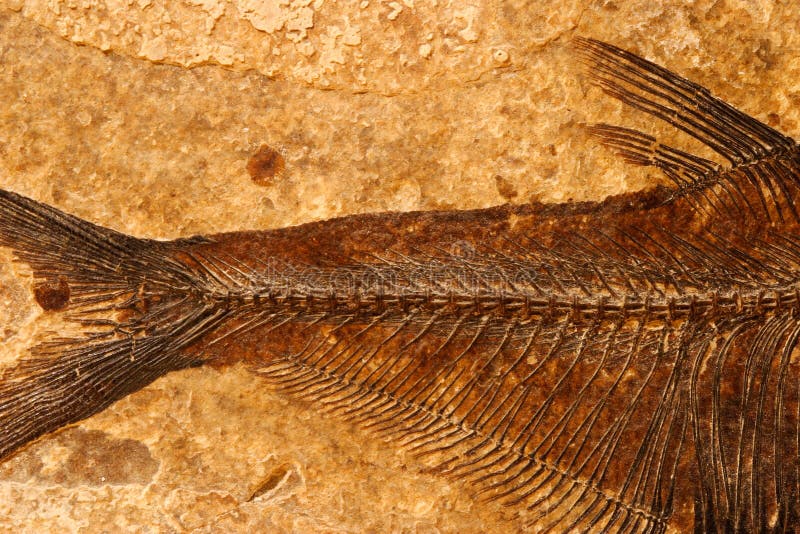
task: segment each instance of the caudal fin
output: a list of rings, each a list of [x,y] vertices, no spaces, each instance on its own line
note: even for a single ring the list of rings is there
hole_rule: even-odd
[[[12,192],[0,190],[0,246],[11,248],[17,259],[28,264],[33,269],[35,297],[40,306],[51,313],[61,313],[67,324],[74,326],[75,334],[52,339],[31,349],[30,354],[0,373],[0,459],[47,432],[88,417],[168,372],[197,363],[183,349],[223,318],[226,312],[193,297],[198,289],[190,269],[174,257],[174,244],[134,238],[93,224]]]

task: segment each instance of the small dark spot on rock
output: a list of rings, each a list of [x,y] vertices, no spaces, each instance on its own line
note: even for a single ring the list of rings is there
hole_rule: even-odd
[[[51,192],[51,196],[54,203],[58,204],[64,201],[66,197],[64,190],[58,187],[54,187]]]
[[[518,193],[515,187],[508,181],[503,177],[499,175],[495,175],[496,186],[499,193],[505,200],[509,201],[518,196]]]
[[[277,151],[267,145],[262,145],[249,159],[247,165],[247,170],[253,182],[258,185],[265,186],[272,185],[273,181],[282,174],[285,168],[285,160]]]
[[[781,123],[781,119],[779,115],[778,114],[773,112],[774,113],[769,113],[767,116],[767,123],[772,127],[779,127]]]
[[[70,297],[70,289],[68,283],[62,277],[57,280],[51,280],[37,284],[34,288],[34,298],[44,311],[55,311],[64,309],[68,304]]]
[[[757,47],[755,50],[755,54],[764,64],[767,69],[768,69],[774,66],[776,62],[776,54],[772,50],[772,42],[768,39],[760,39]]]
[[[264,197],[262,200],[262,205],[265,210],[273,210],[275,209],[275,205],[272,199],[268,197]]]

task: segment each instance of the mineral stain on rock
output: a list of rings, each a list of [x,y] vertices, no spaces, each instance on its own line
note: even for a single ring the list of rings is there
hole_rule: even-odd
[[[70,445],[70,453],[64,465],[63,474],[72,478],[64,482],[79,484],[102,485],[147,484],[157,472],[159,463],[151,454],[147,446],[133,439],[120,439],[111,437],[105,432],[75,428],[66,433],[64,437]]]
[[[261,186],[268,186],[273,184],[276,179],[281,177],[285,169],[285,161],[282,155],[277,151],[264,143],[249,159],[247,165],[247,171],[254,183]]]
[[[501,175],[496,175],[494,178],[496,183],[497,189],[501,196],[507,201],[511,201],[518,196],[518,192],[514,185]]]
[[[159,462],[151,455],[147,446],[133,439],[113,437],[104,432],[76,427],[61,432],[49,443],[23,451],[8,464],[9,472],[0,471],[4,475],[15,474],[14,466],[24,466],[23,476],[11,478],[28,480],[32,479],[44,484],[56,484],[69,487],[116,485],[147,485],[159,469]]]

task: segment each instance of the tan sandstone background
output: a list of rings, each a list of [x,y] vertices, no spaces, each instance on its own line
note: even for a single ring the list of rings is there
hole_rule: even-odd
[[[800,135],[800,8],[764,0],[631,1],[413,0],[0,0],[0,185],[91,220],[141,237],[166,238],[241,229],[266,229],[354,213],[390,210],[477,208],[508,202],[585,200],[645,187],[659,179],[654,172],[627,168],[590,142],[580,124],[603,119],[660,131],[664,128],[625,112],[589,86],[568,44],[573,35],[596,37],[632,49],[710,87],[714,92],[790,135]],[[37,442],[0,467],[0,531],[13,532],[509,532],[512,528],[493,506],[475,503],[458,483],[418,473],[413,460],[349,427],[265,389],[258,378],[238,368],[223,371],[200,369],[172,374],[85,422]],[[0,361],[18,357],[47,323],[31,300],[26,272],[0,250]]]

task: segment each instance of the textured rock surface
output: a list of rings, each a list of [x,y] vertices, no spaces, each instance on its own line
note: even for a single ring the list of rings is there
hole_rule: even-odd
[[[390,2],[257,1],[121,2],[97,0],[0,0],[0,186],[37,198],[85,218],[139,236],[165,238],[240,229],[277,227],[355,212],[481,207],[510,202],[598,199],[611,193],[640,189],[660,179],[653,173],[626,167],[592,144],[580,128],[581,122],[601,120],[664,130],[622,110],[586,83],[567,44],[571,35],[591,36],[628,47],[702,83],[721,96],[791,135],[800,135],[799,8],[778,7],[769,2],[536,2],[510,1]],[[418,473],[411,459],[351,428],[266,390],[255,376],[237,368],[192,370],[171,375],[77,426],[41,440],[0,466],[0,528],[10,531],[312,531],[505,532],[510,528],[493,506],[473,502],[457,483]],[[0,250],[0,362],[18,357],[43,331],[59,327],[35,305],[24,266],[10,265],[7,252]],[[278,152],[284,169],[264,161],[264,145]]]

